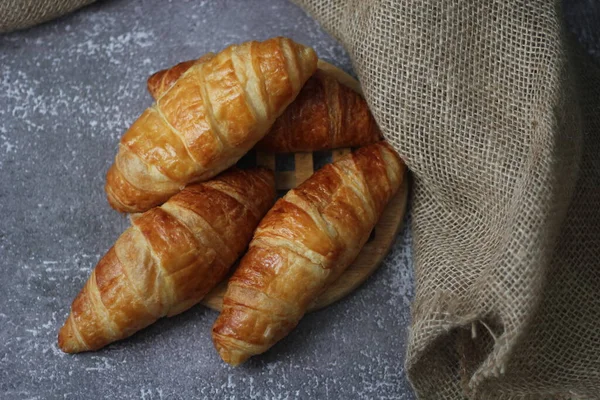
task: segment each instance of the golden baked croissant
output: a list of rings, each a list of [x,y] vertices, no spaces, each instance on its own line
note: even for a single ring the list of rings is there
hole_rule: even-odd
[[[195,64],[200,64],[208,61],[214,57],[214,53],[210,52],[195,60],[184,61],[168,69],[162,70],[150,76],[147,81],[148,90],[154,99],[158,100],[161,95],[168,91],[181,76]]]
[[[342,84],[330,74],[322,70],[318,70],[307,82],[296,99],[275,122],[269,133],[256,145],[256,150],[275,153],[286,152],[314,151],[345,147],[359,147],[374,143],[381,140],[381,133],[364,99],[352,89]]]
[[[314,151],[344,147],[358,147],[377,142],[381,139],[381,133],[363,98],[353,90],[343,84],[330,72],[318,69],[316,73],[308,80],[294,101],[275,122],[270,131],[255,147],[259,151],[279,153],[286,152]],[[197,60],[185,61],[169,69],[159,71],[148,78],[148,90],[154,98],[159,98],[165,90],[174,84],[187,68],[211,58],[209,54]]]
[[[115,244],[99,262],[82,290],[73,302],[69,317],[59,332],[58,343],[62,350],[69,353],[96,350],[110,343],[127,337],[164,316],[172,316],[184,311],[196,304],[223,278],[250,241],[255,227],[274,201],[275,193],[273,173],[268,169],[259,168],[245,171],[230,170],[207,182],[190,185],[161,206],[150,210],[132,220],[132,225],[119,238]]]
[[[295,189],[291,190],[275,204],[258,226],[248,250],[228,284],[221,312],[213,327],[213,341],[218,352],[224,361],[233,365],[240,364],[253,355],[263,353],[292,330],[303,316],[311,302],[351,264],[365,243],[384,208],[403,181],[405,167],[395,151],[384,141],[363,148],[323,168]]]
[[[109,203],[117,210],[127,212],[143,211],[162,203],[189,183],[209,179],[234,164],[267,133],[275,120],[294,99],[306,81],[316,70],[317,57],[313,50],[285,38],[275,38],[262,42],[250,42],[230,46],[206,62],[194,65],[149,108],[142,115],[122,137],[116,158],[107,175],[106,190]]]

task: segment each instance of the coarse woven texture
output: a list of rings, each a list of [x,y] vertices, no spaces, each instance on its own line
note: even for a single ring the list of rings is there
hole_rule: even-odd
[[[0,32],[5,32],[29,27],[44,22],[62,15],[94,2],[96,0],[2,0],[0,3]]]
[[[413,219],[416,295],[412,308],[413,320],[406,363],[407,371],[418,396],[425,399],[468,398],[487,399],[596,397],[600,391],[600,226],[600,108],[599,71],[566,30],[561,2],[508,0],[489,2],[474,0],[350,0],[299,0],[348,50],[372,111],[386,138],[396,147],[414,174]],[[590,2],[583,32],[598,25],[598,6]]]

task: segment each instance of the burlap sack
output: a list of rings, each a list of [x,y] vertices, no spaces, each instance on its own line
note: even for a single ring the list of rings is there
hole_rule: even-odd
[[[0,0],[0,32],[5,32],[29,27],[37,24],[60,16],[95,1],[96,0]]]
[[[539,0],[368,0],[297,0],[342,42],[349,52],[373,112],[388,140],[396,146],[414,174],[413,216],[416,274],[416,295],[412,310],[413,319],[406,364],[408,375],[419,397],[427,399],[470,398],[485,399],[600,397],[600,75],[596,66],[586,61],[565,28],[560,1]],[[583,30],[600,25],[599,12]]]

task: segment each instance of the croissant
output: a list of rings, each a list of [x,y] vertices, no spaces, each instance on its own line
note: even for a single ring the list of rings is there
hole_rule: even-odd
[[[364,99],[356,92],[343,84],[331,73],[318,68],[316,73],[308,80],[294,101],[275,122],[270,131],[255,147],[259,151],[276,153],[291,152],[306,152],[345,147],[358,147],[377,142],[381,139],[381,133]],[[157,72],[148,79],[148,90],[154,98],[159,98],[165,90],[172,86],[185,71],[192,66],[210,59],[212,55],[208,54],[197,60],[185,61],[171,68]]]
[[[134,123],[121,139],[117,156],[107,175],[106,190],[109,203],[117,210],[125,212],[140,212],[162,203],[189,183],[207,180],[231,166],[266,134],[276,119],[295,98],[306,81],[315,72],[317,59],[313,50],[285,38],[276,38],[261,42],[250,42],[230,46],[206,62],[193,65]]]
[[[398,189],[404,177],[404,165],[393,149],[383,141],[363,148],[323,168],[295,189],[291,190],[275,204],[258,226],[247,252],[229,281],[221,312],[213,327],[213,340],[215,346],[223,361],[237,366],[253,355],[263,353],[292,330],[306,312],[308,307],[356,258],[387,203]]]
[[[190,60],[181,62],[172,67],[158,71],[151,75],[147,82],[148,87],[148,91],[154,100],[157,100],[170,89],[185,72],[196,64],[200,64],[212,60],[216,54],[213,53],[208,53],[195,60]]]
[[[207,182],[190,185],[160,207],[154,208],[133,219],[132,224],[118,239],[115,244],[99,262],[82,290],[72,303],[70,315],[58,334],[58,345],[64,351],[70,353],[97,350],[110,343],[127,337],[156,321],[159,317],[176,315],[196,304],[223,278],[250,241],[254,229],[275,200],[274,174],[266,169],[258,168],[246,171],[230,170]]]
[[[191,60],[182,62],[168,69],[162,70],[150,76],[147,81],[148,90],[154,99],[158,100],[161,95],[168,91],[181,76],[195,64],[200,64],[209,61],[214,57],[214,53],[208,53],[195,60]]]

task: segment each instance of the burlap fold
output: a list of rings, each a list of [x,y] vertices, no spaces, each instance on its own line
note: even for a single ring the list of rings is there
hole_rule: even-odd
[[[0,32],[6,32],[14,30],[26,28],[52,19],[94,2],[96,0],[0,0]]]
[[[566,31],[560,1],[400,0],[297,0],[346,46],[373,112],[387,139],[397,148],[414,174],[413,215],[416,291],[406,368],[416,392],[423,399],[470,398],[487,399],[600,397],[600,74]],[[589,29],[597,28],[600,19],[588,18]]]

